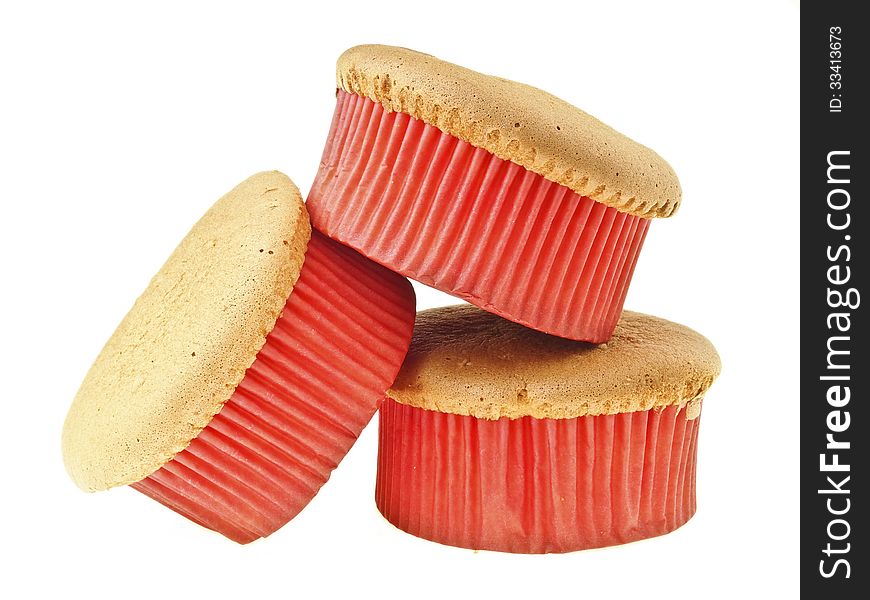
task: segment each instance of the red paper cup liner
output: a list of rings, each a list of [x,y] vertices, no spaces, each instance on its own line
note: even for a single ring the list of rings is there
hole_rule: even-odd
[[[522,553],[564,552],[620,544],[664,534],[684,524],[695,512],[695,468],[699,419],[687,419],[686,410],[678,407],[621,414],[567,419],[506,418],[492,421],[416,408],[387,399],[380,410],[379,451],[376,496],[377,508],[395,526],[411,534],[440,543],[467,548]]]
[[[373,415],[395,377],[406,354],[414,322],[415,299],[409,281],[313,231],[300,276],[277,323],[229,401],[190,445],[152,475],[131,486],[196,522],[244,544],[274,532],[306,506],[350,448]]]
[[[395,271],[456,296],[513,321],[554,335],[597,343],[607,341],[615,328],[650,220],[617,211],[437,129],[406,114],[386,111],[382,105],[366,98],[340,91],[334,118],[315,183],[307,202],[312,222],[319,230]]]

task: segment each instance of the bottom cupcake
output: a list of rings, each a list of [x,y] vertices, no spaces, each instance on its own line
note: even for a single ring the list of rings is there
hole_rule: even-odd
[[[719,357],[710,342],[691,329],[647,315],[625,312],[610,342],[600,346],[544,335],[468,305],[419,312],[411,348],[402,369],[381,410],[376,504],[385,517],[402,530],[433,541],[461,547],[523,553],[563,552],[619,544],[664,534],[684,524],[695,513],[695,474],[698,428],[702,397],[720,371]]]

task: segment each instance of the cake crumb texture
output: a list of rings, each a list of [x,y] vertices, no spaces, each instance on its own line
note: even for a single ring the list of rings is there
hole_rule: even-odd
[[[470,305],[464,304],[418,312],[411,348],[388,396],[403,404],[436,411],[487,419],[531,417],[560,419],[623,413],[688,404],[687,417],[696,418],[700,412],[700,401],[720,371],[720,359],[713,345],[703,336],[688,327],[645,314],[625,311],[610,341],[598,346],[548,335],[527,328]]]

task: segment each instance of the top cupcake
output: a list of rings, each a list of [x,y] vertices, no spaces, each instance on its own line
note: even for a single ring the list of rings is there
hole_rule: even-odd
[[[623,212],[645,218],[670,217],[677,209],[682,198],[678,179],[669,164],[652,150],[621,134],[592,116],[553,95],[531,86],[474,71],[413,50],[381,45],[361,45],[345,51],[337,61],[337,86],[344,91],[371,99],[392,111],[405,113],[505,160],[510,161],[580,194]]]

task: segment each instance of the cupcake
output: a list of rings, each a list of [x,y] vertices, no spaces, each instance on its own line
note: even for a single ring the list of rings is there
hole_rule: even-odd
[[[348,49],[337,62],[337,106],[308,205],[313,225],[322,232],[401,274],[464,299],[477,306],[528,327],[567,338],[599,343],[607,340],[616,326],[638,255],[652,218],[671,216],[679,206],[682,191],[672,168],[655,152],[627,138],[581,110],[537,88],[480,73],[404,48],[368,45]]]
[[[268,171],[249,178],[219,200],[191,230],[150,283],[100,352],[74,399],[63,428],[62,445],[65,465],[73,481],[84,490],[93,491],[128,485],[198,523],[243,544],[270,534],[296,515],[312,499],[375,412],[407,353],[414,321],[414,293],[408,281],[314,231],[296,186],[283,174]]]
[[[656,317],[625,311],[608,344],[597,346],[541,334],[465,304],[418,313],[413,340],[406,360],[380,411],[379,452],[375,502],[383,515],[400,530],[452,546],[520,553],[564,552],[631,542],[670,532],[685,523],[695,512],[696,451],[702,398],[721,368],[718,355],[708,340],[689,328]]]

